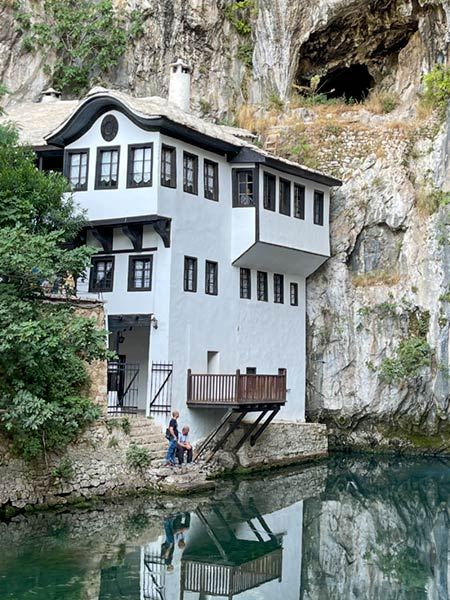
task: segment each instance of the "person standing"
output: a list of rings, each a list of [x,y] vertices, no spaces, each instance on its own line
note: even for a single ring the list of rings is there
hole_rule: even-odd
[[[193,452],[192,447],[189,440],[189,430],[190,430],[188,426],[184,426],[181,431],[178,437],[177,452],[178,456],[178,460],[180,467],[183,463],[184,453],[187,452],[187,463],[192,463]]]
[[[166,456],[166,466],[174,466],[176,463],[176,458],[178,438],[178,425],[177,420],[179,417],[179,411],[173,411],[172,418],[169,423],[168,431],[168,435],[169,445]]]

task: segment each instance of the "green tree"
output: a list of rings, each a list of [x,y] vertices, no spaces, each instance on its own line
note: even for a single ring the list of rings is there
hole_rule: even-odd
[[[29,52],[53,50],[56,57],[54,63],[46,65],[46,71],[52,78],[52,85],[77,95],[84,91],[90,83],[108,75],[115,68],[130,42],[143,34],[143,21],[141,12],[135,10],[127,13],[122,9],[115,9],[112,0],[45,0],[44,5],[45,13],[41,16],[33,12],[27,12],[20,1],[16,3],[16,19],[17,27],[22,36],[23,47]]]
[[[89,380],[86,363],[106,357],[105,332],[98,329],[95,319],[77,314],[71,304],[72,288],[68,286],[64,295],[55,301],[45,292],[56,283],[85,272],[92,251],[86,247],[74,247],[70,245],[85,220],[76,213],[66,180],[58,173],[45,173],[36,169],[34,152],[18,144],[17,133],[10,127],[0,126],[0,422],[0,430],[12,440],[14,450],[26,459],[40,457],[48,451],[58,450],[77,437],[84,427],[99,417],[99,410],[89,397]]]

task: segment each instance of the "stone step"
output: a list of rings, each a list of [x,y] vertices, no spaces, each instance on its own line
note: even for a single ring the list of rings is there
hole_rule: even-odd
[[[148,443],[154,442],[161,443],[166,443],[167,441],[163,435],[159,434],[150,433],[148,434],[142,434],[129,435],[129,440],[135,443],[139,444],[147,442]]]

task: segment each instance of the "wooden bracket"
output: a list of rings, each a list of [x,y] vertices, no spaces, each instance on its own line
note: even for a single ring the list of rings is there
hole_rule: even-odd
[[[134,250],[140,252],[143,246],[143,225],[138,223],[134,224],[123,224],[122,229],[123,233],[128,237],[132,244]]]

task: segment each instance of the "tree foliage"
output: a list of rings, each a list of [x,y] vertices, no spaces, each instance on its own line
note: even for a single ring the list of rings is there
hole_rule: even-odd
[[[112,0],[44,0],[44,14],[40,17],[35,13],[27,12],[20,1],[16,3],[16,24],[23,36],[22,40],[24,48],[30,52],[54,50],[56,57],[54,64],[46,64],[46,71],[52,78],[53,85],[63,90],[78,94],[86,89],[90,83],[110,73],[126,50],[129,42],[143,34],[142,14],[137,9],[128,14],[123,10],[115,9]]]
[[[423,79],[424,89],[424,101],[434,108],[438,108],[442,111],[444,111],[450,99],[450,69],[443,66],[437,63],[429,73],[425,75]]]
[[[16,452],[26,458],[35,458],[48,451],[60,449],[77,436],[86,424],[98,417],[98,409],[89,398],[89,379],[85,363],[106,357],[105,332],[99,330],[95,320],[75,313],[70,301],[71,287],[67,288],[67,294],[53,302],[45,292],[56,283],[84,272],[89,262],[91,251],[88,247],[73,248],[69,246],[84,222],[83,217],[76,214],[66,181],[60,174],[39,172],[35,165],[35,156],[30,150],[18,145],[16,133],[10,128],[0,126],[0,332],[0,430],[11,438]]]

